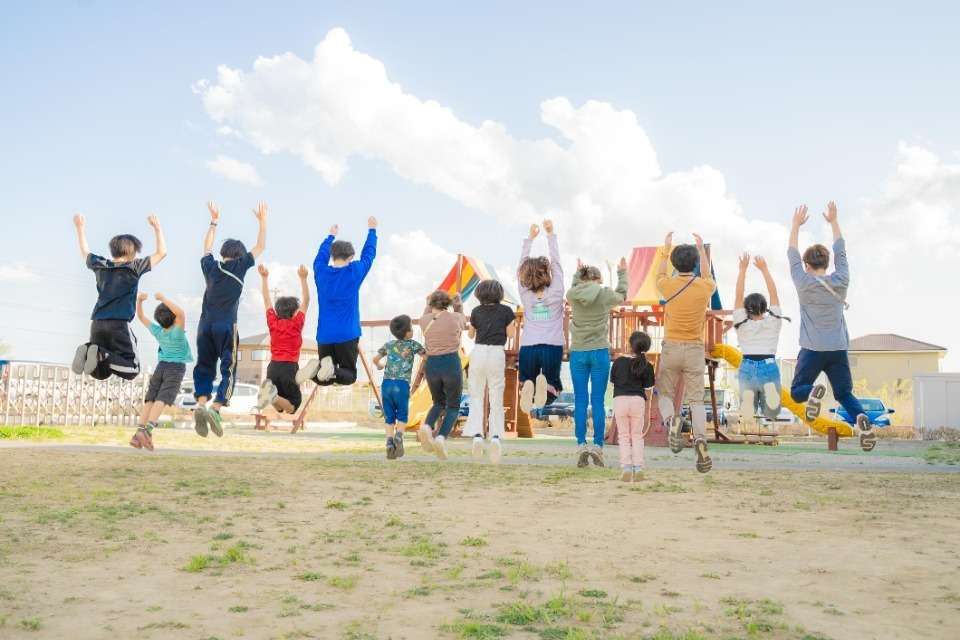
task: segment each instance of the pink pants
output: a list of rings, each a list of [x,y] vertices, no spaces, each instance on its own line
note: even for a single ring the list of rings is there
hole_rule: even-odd
[[[615,396],[614,401],[614,414],[616,419],[620,461],[621,467],[629,467],[644,468],[644,441],[642,435],[646,411],[645,400],[642,396]]]

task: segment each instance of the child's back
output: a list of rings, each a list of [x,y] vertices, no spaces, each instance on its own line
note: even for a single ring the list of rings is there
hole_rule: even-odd
[[[704,330],[707,306],[716,288],[713,278],[687,275],[662,276],[657,281],[657,286],[665,301],[665,339],[680,342],[702,342],[704,338]]]
[[[160,362],[181,363],[187,363],[193,360],[192,352],[184,327],[173,325],[165,329],[156,323],[151,323],[149,327],[150,332],[158,342],[158,358]]]
[[[315,282],[317,289],[319,313],[317,332],[317,343],[322,344],[337,344],[358,338],[361,334],[359,303],[359,290],[370,270],[376,254],[377,237],[375,228],[371,226],[361,252],[360,258],[342,266],[333,266],[328,263],[330,256],[330,247],[335,239],[332,234],[323,242],[314,264]]]
[[[378,351],[381,356],[386,358],[386,362],[383,376],[384,380],[399,380],[409,383],[411,378],[415,356],[425,354],[425,349],[420,343],[412,339],[398,340],[394,339],[384,344]]]
[[[635,367],[635,357],[621,356],[614,360],[611,369],[610,379],[614,386],[613,396],[644,396],[646,391],[654,386],[654,368],[648,361],[644,360],[639,367]]]
[[[781,308],[772,304],[769,308],[769,313],[765,313],[760,319],[749,319],[747,311],[743,308],[735,309],[732,317],[740,349],[744,355],[757,355],[774,356],[777,352],[779,337],[782,326]]]
[[[280,318],[274,308],[269,308],[266,313],[268,329],[270,337],[271,361],[298,363],[300,359],[300,354],[302,346],[302,332],[305,322],[305,314],[301,311],[297,311],[291,318]]]
[[[92,320],[117,320],[132,321],[135,315],[139,279],[152,268],[150,257],[138,258],[127,261],[116,261],[90,253],[86,259],[86,266],[95,273],[98,298],[92,313]]]
[[[834,273],[818,276],[805,271],[802,258],[797,248],[791,246],[788,251],[792,279],[798,292],[801,314],[800,347],[816,351],[835,351],[846,350],[849,346],[849,339],[844,313],[849,283],[849,269],[843,237],[834,241],[835,269]]]
[[[201,323],[226,321],[227,322],[236,322],[240,298],[242,294],[244,278],[247,272],[255,263],[255,257],[250,251],[240,257],[232,260],[219,261],[209,252],[201,258],[201,267],[206,283],[201,316]]]

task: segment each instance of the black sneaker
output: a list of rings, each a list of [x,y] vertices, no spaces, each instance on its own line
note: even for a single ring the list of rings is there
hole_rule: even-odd
[[[404,456],[403,435],[401,431],[397,431],[393,438],[396,451],[396,458],[400,458]]]
[[[386,456],[388,460],[393,460],[397,458],[397,453],[395,441],[393,437],[388,437],[386,443]]]

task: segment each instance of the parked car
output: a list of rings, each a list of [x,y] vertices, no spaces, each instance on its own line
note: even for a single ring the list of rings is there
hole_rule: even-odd
[[[229,405],[222,408],[221,413],[227,415],[249,415],[256,412],[256,404],[258,392],[258,388],[254,385],[242,383],[236,383]],[[196,407],[196,400],[194,396],[194,386],[192,381],[184,381],[181,386],[180,392],[175,401],[175,406],[180,409],[191,410]],[[214,381],[214,390],[218,385],[220,381]]]
[[[736,414],[736,419],[739,419],[739,413],[733,408],[733,394],[729,390],[723,389],[716,389],[715,391],[719,425],[726,427],[729,423],[731,418]],[[711,401],[710,390],[706,388],[703,395],[706,412],[706,421],[708,425],[713,425],[713,409]],[[681,416],[683,420],[682,431],[688,431],[691,426],[690,410],[688,405],[681,406]]]
[[[883,401],[878,398],[861,398],[860,401],[865,413],[873,426],[878,427],[887,427],[891,425],[890,416],[895,410],[884,405]],[[844,408],[840,407],[830,409],[830,413],[835,413],[839,418],[851,425],[855,424],[855,417],[851,418]]]
[[[574,394],[571,392],[561,392],[553,403],[547,405],[541,408],[534,408],[530,414],[532,418],[545,421],[553,417],[561,419],[572,419],[574,414]]]
[[[372,418],[381,419],[383,418],[383,413],[381,405],[377,402],[375,398],[371,398],[368,405],[368,411]],[[459,411],[459,417],[464,418],[469,416],[469,397],[465,392],[461,396],[461,401]]]

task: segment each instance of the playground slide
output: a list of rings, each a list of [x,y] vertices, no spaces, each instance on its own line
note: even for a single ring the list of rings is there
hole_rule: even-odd
[[[791,396],[788,389],[781,389],[781,401],[783,406],[796,416],[804,423],[819,433],[826,435],[830,428],[835,428],[839,437],[852,437],[854,434],[851,426],[842,420],[832,419],[822,416],[811,422],[806,420],[804,415],[805,405],[794,401]],[[717,344],[711,353],[712,357],[724,360],[733,367],[739,367],[742,359],[742,353],[734,347],[724,344]]]
[[[418,428],[426,416],[433,403],[428,386],[424,380],[416,391],[411,395],[408,413],[408,428]],[[461,353],[461,365],[465,368],[469,361],[469,357]],[[466,376],[464,376],[464,389],[466,389]]]

